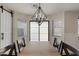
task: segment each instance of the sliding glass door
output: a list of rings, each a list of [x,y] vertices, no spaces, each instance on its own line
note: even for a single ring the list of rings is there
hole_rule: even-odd
[[[39,26],[37,22],[33,21],[31,21],[30,24],[30,41],[48,41],[48,21],[45,21]]]

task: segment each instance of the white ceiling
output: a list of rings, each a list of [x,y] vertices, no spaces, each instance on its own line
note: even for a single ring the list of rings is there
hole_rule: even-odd
[[[75,10],[78,11],[79,9],[79,3],[41,3],[41,6],[46,15],[52,15],[58,12],[64,11],[68,11],[73,10],[71,11]],[[36,10],[36,8],[32,7],[34,6],[32,5],[36,3],[4,3],[5,4],[1,4],[7,7],[12,10],[22,13],[29,15],[33,15]]]

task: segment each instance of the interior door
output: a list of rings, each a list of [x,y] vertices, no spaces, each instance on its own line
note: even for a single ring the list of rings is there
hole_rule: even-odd
[[[0,45],[1,45],[0,48],[2,48],[10,44],[11,44],[12,40],[11,39],[11,27],[12,23],[11,25],[12,19],[11,21],[12,17],[11,19],[11,14],[8,12],[4,10],[3,9],[3,14],[1,11],[0,15],[0,19],[1,23],[0,21],[1,27],[0,34],[1,32]]]

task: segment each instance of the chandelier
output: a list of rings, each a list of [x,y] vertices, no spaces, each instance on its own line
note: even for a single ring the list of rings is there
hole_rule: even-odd
[[[40,2],[39,5],[36,11],[32,17],[32,20],[34,20],[39,23],[37,24],[40,26],[43,22],[43,21],[47,19],[47,17],[45,13],[43,11],[40,5]]]

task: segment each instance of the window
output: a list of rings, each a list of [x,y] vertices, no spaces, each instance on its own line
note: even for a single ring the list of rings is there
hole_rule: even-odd
[[[48,41],[48,22],[43,22],[40,27],[40,41]]]
[[[33,41],[38,41],[38,23],[36,22],[30,22],[30,40]]]
[[[40,26],[40,28],[37,22],[30,22],[30,41],[48,41],[48,21],[43,22]]]
[[[17,23],[17,36],[20,37],[24,37],[24,30],[25,22],[24,22],[20,20],[18,20]]]
[[[64,30],[63,21],[59,20],[54,20],[54,35],[57,36],[62,36],[64,32]]]

